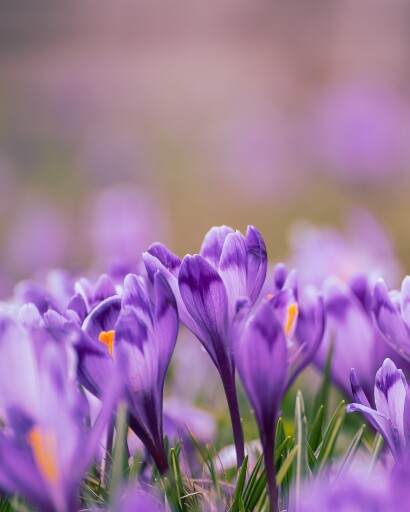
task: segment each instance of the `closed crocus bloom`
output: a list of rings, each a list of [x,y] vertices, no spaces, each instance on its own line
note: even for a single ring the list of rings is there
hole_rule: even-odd
[[[353,395],[357,403],[349,404],[346,408],[346,412],[361,412],[369,422],[384,438],[397,462],[408,460],[410,435],[410,395],[408,385],[404,375],[390,359],[386,359],[376,375],[374,389],[374,399],[376,406],[372,408],[359,382],[354,369],[352,368],[350,377]]]
[[[373,306],[378,325],[386,340],[394,349],[397,353],[406,359],[410,361],[410,276],[406,276],[403,281],[400,292],[394,290],[389,293],[383,280],[380,279],[375,286],[373,296]]]
[[[254,411],[260,434],[264,456],[272,510],[276,511],[278,506],[273,455],[276,422],[284,394],[301,370],[309,363],[315,352],[323,334],[323,305],[318,297],[313,307],[306,307],[300,310],[290,289],[280,291],[268,300],[261,303],[254,313],[249,316],[245,323],[235,329],[238,335],[235,339],[235,360],[239,374]],[[241,322],[240,316],[237,316],[237,323]]]
[[[33,505],[46,512],[70,512],[78,509],[77,499],[80,482],[97,449],[102,434],[120,392],[120,380],[113,381],[108,393],[103,393],[104,406],[91,432],[85,427],[88,415],[87,405],[70,370],[70,348],[51,339],[46,339],[40,349],[34,345],[29,332],[9,317],[1,317],[0,322],[0,342],[2,355],[0,373],[0,415],[7,428],[0,432],[0,487],[7,492],[20,494]]]
[[[130,426],[142,441],[153,458],[159,470],[163,473],[169,468],[163,442],[163,420],[162,416],[164,380],[176,341],[178,330],[178,315],[175,300],[171,290],[163,276],[158,273],[154,277],[154,293],[155,303],[152,303],[142,279],[131,273],[124,280],[124,290],[122,298],[115,296],[107,298],[94,308],[84,322],[83,329],[86,335],[77,346],[79,357],[79,370],[81,382],[93,393],[99,396],[102,385],[119,367],[125,383],[126,394],[130,417]]]
[[[143,256],[148,273],[151,277],[158,269],[166,278],[174,292],[181,321],[195,334],[210,356],[220,374],[226,395],[231,418],[236,449],[238,467],[242,463],[244,456],[243,438],[235,385],[235,369],[232,352],[231,327],[239,305],[246,303],[251,306],[256,302],[266,277],[267,259],[266,248],[262,237],[257,229],[250,225],[245,236],[226,226],[212,228],[205,237],[199,254],[192,256],[187,254],[182,261],[160,244],[154,244]]]

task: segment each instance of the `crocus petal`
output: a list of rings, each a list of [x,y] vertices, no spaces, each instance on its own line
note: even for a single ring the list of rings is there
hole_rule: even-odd
[[[113,377],[115,369],[114,362],[108,351],[107,347],[102,343],[91,340],[85,333],[75,347],[78,357],[78,377],[81,384],[97,397],[100,397],[105,382],[110,381]]]
[[[219,265],[219,274],[222,278],[228,295],[228,301],[230,313],[230,318],[233,318],[235,313],[236,299],[247,296],[247,259],[245,239],[240,232],[227,234],[223,247]]]
[[[265,243],[263,238],[259,231],[254,226],[249,226],[245,238],[247,258],[247,284],[248,296],[252,304],[256,302],[266,278],[267,266],[267,253]]]
[[[163,267],[172,275],[177,278],[179,270],[181,264],[181,259],[176,255],[167,249],[162,243],[156,243],[151,245],[146,252],[152,256],[160,262]],[[161,269],[155,264],[153,259],[148,259],[147,271],[152,279],[156,272],[156,271]]]
[[[154,324],[151,312],[151,306],[149,302],[147,291],[141,278],[134,274],[129,274],[125,277],[124,284],[124,289],[122,299],[122,307],[131,306],[137,311],[143,321],[150,325]]]
[[[410,326],[410,276],[406,276],[403,281],[402,284],[401,288],[402,314],[403,318],[407,325],[408,326]]]
[[[279,263],[275,265],[273,272],[274,291],[276,292],[281,291],[284,286],[287,275],[287,271],[286,267],[283,263]]]
[[[249,320],[240,339],[235,342],[235,360],[239,374],[253,406],[259,422],[264,428],[274,421],[285,389],[288,365],[287,360],[287,345],[281,322],[277,318],[271,305],[267,302],[263,302]]]
[[[109,331],[113,329],[120,313],[121,305],[121,299],[117,295],[106,299],[96,306],[91,312],[85,320],[82,329],[93,339],[98,341],[101,331]]]
[[[17,446],[0,431],[0,456],[1,460],[0,469],[0,485],[2,489],[12,494],[18,492],[31,503],[46,512],[53,512],[54,510],[51,500],[48,496],[48,489],[36,466],[30,451],[27,447]]]
[[[199,337],[204,346],[216,364],[220,357],[225,358],[230,349],[227,345],[229,341],[228,334],[228,302],[226,290],[223,281],[212,265],[200,255],[188,256],[183,259],[179,275],[179,285],[181,296],[190,315],[199,328]]]
[[[394,457],[397,458],[399,445],[397,433],[394,432],[394,427],[391,421],[381,413],[361,404],[354,403],[346,405],[346,413],[357,412],[361,412],[368,422],[375,427],[388,443]]]
[[[99,278],[96,284],[94,294],[94,302],[100,302],[109,297],[116,295],[116,290],[113,282],[111,278],[106,274],[102,274]]]
[[[78,293],[75,293],[71,298],[67,306],[66,311],[74,311],[77,315],[81,323],[85,320],[86,317],[88,312],[87,310],[87,306],[84,299],[82,295]]]
[[[133,393],[140,394],[151,388],[157,384],[157,368],[158,364],[157,360],[158,354],[156,343],[151,343],[147,326],[132,307],[128,306],[123,308],[117,322],[115,338],[116,342],[116,360],[119,367],[123,369],[124,374],[124,378],[128,387]]]
[[[391,360],[387,358],[377,373],[375,380],[375,401],[377,409],[380,412],[386,417],[391,419],[392,423],[397,429],[402,438],[404,438],[403,423],[403,415],[407,389],[407,383],[403,379],[403,374],[398,370],[396,366]]]
[[[205,237],[199,253],[202,257],[206,260],[218,271],[221,256],[226,237],[230,234],[234,232],[230,227],[224,225],[219,227],[212,227],[208,232]]]
[[[383,281],[380,280],[376,283],[373,295],[373,306],[375,314],[379,327],[389,343],[402,355],[408,359],[410,356],[410,334],[409,329],[403,320],[398,310],[392,302],[389,296],[385,285]]]
[[[153,281],[156,272],[160,271],[167,281],[174,295],[178,308],[179,319],[199,338],[200,333],[198,328],[188,312],[184,302],[182,299],[178,283],[177,277],[181,263],[178,257],[179,264],[173,268],[172,263],[168,263],[163,253],[173,255],[165,247],[160,244],[155,244],[148,250],[153,252],[144,253],[143,256],[144,263],[150,280]],[[159,259],[155,256],[156,254],[163,258],[168,267]],[[168,269],[169,266],[172,270],[172,272]],[[172,273],[176,272],[176,276]]]
[[[155,316],[155,337],[157,341],[160,367],[159,371],[162,378],[164,378],[168,366],[174,349],[177,338],[179,324],[177,308],[176,302],[171,290],[165,278],[159,272],[155,275],[154,282],[154,286],[156,299]]]

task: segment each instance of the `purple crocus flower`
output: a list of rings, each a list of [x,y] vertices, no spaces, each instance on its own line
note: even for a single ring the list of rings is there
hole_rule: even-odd
[[[347,284],[333,278],[327,280],[323,287],[326,317],[326,327],[323,341],[315,358],[315,362],[320,368],[324,367],[330,347],[332,346],[332,362],[331,375],[334,382],[347,396],[351,396],[351,390],[349,377],[350,369],[354,367],[366,394],[370,396],[372,392],[375,373],[382,364],[385,358],[395,356],[394,352],[386,342],[376,324],[371,306],[371,287],[367,276],[361,275],[354,278]]]
[[[349,404],[346,408],[346,412],[361,412],[369,422],[385,439],[396,461],[400,462],[404,459],[408,459],[410,435],[410,395],[408,385],[404,375],[388,357],[375,376],[374,397],[376,408],[372,408],[359,382],[354,369],[352,369],[350,377],[353,395],[357,403]]]
[[[169,468],[163,442],[163,422],[162,415],[164,379],[176,341],[178,330],[178,314],[174,297],[164,277],[158,273],[154,277],[154,288],[155,304],[152,303],[141,278],[131,273],[125,278],[123,296],[108,297],[93,309],[82,325],[85,335],[77,347],[79,358],[79,372],[81,383],[95,395],[99,396],[102,385],[115,371],[115,367],[120,368],[125,382],[130,426],[142,441],[161,472],[165,472]]]
[[[187,254],[182,261],[161,244],[153,244],[143,256],[148,273],[151,278],[158,270],[165,276],[173,291],[177,302],[180,319],[197,337],[207,351],[220,374],[226,395],[232,423],[238,466],[242,464],[244,456],[244,444],[235,384],[235,368],[232,352],[231,327],[238,308],[244,304],[253,305],[258,297],[266,276],[267,256],[265,244],[261,235],[257,229],[251,226],[247,230],[246,237],[226,226],[212,228],[206,235],[199,254],[192,256]]]
[[[6,492],[19,494],[33,505],[46,512],[69,512],[78,509],[77,499],[80,482],[98,447],[101,436],[120,393],[120,379],[114,379],[107,395],[106,388],[102,395],[104,403],[102,410],[92,430],[87,432],[86,423],[88,412],[84,396],[79,391],[73,374],[70,369],[71,350],[67,345],[56,343],[43,332],[43,342],[40,348],[31,337],[31,333],[10,317],[2,316],[0,320],[0,346],[2,354],[0,369],[0,415],[7,428],[0,431],[0,487]]]
[[[397,353],[408,360],[410,360],[410,310],[409,306],[410,302],[410,276],[406,276],[403,281],[400,292],[394,290],[389,293],[383,280],[380,279],[375,286],[373,296],[373,306],[378,325],[385,338]]]
[[[410,497],[408,489],[409,475],[409,466],[395,467],[390,475],[381,478],[374,476],[370,478],[362,478],[368,471],[368,467],[359,467],[353,471],[340,477],[333,479],[326,474],[316,478],[315,485],[309,482],[302,486],[299,508],[294,512],[407,512],[410,508]]]
[[[284,394],[301,370],[310,362],[322,338],[324,323],[323,304],[319,296],[307,306],[299,307],[290,289],[283,289],[266,301],[262,302],[254,313],[249,316],[244,325],[240,314],[238,315],[236,328],[238,335],[234,340],[235,361],[242,381],[254,411],[259,430],[264,456],[271,506],[271,510],[276,511],[278,504],[273,456],[276,422]],[[244,310],[241,315],[247,315]]]

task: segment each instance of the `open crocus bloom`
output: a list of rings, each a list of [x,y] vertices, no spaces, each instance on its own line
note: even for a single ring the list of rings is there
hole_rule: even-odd
[[[401,461],[409,456],[410,426],[410,395],[408,385],[404,375],[390,359],[386,359],[376,375],[375,379],[374,396],[376,408],[371,408],[370,404],[359,383],[354,369],[351,370],[351,381],[352,391],[357,403],[349,404],[346,408],[346,412],[361,412],[369,422],[384,438],[397,462]]]
[[[0,487],[7,492],[18,492],[36,507],[47,512],[69,512],[76,509],[79,483],[97,448],[101,435],[120,392],[120,380],[113,381],[108,395],[103,393],[103,408],[92,430],[87,432],[86,424],[88,409],[84,396],[79,390],[71,369],[72,349],[63,343],[57,343],[43,331],[41,345],[34,343],[31,331],[23,328],[15,319],[3,316],[0,320],[0,346],[2,354],[0,369],[0,415],[7,427],[0,432]],[[22,374],[24,378],[15,377]]]
[[[111,379],[118,369],[121,373],[124,381],[130,417],[130,426],[142,441],[153,458],[160,471],[166,471],[168,464],[163,442],[163,425],[162,410],[164,379],[176,341],[179,324],[176,303],[171,290],[164,277],[157,273],[154,278],[153,302],[142,279],[134,274],[130,274],[125,278],[123,296],[109,296],[94,308],[83,323],[84,336],[77,346],[80,379],[84,386],[98,397],[104,382]]]

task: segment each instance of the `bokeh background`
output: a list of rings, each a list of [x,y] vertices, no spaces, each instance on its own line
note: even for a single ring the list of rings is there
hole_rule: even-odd
[[[293,226],[300,221],[342,227],[353,209],[366,208],[382,223],[394,241],[405,272],[410,266],[409,212],[410,166],[410,5],[403,0],[330,0],[245,1],[169,2],[147,1],[132,2],[75,1],[62,3],[22,1],[0,4],[0,296],[8,297],[16,280],[41,273],[46,268],[63,266],[80,273],[92,265],[102,271],[116,258],[138,259],[141,251],[157,239],[167,243],[176,253],[197,252],[208,227],[224,223],[243,230],[247,224],[254,224],[263,232],[272,262],[291,255]]]

